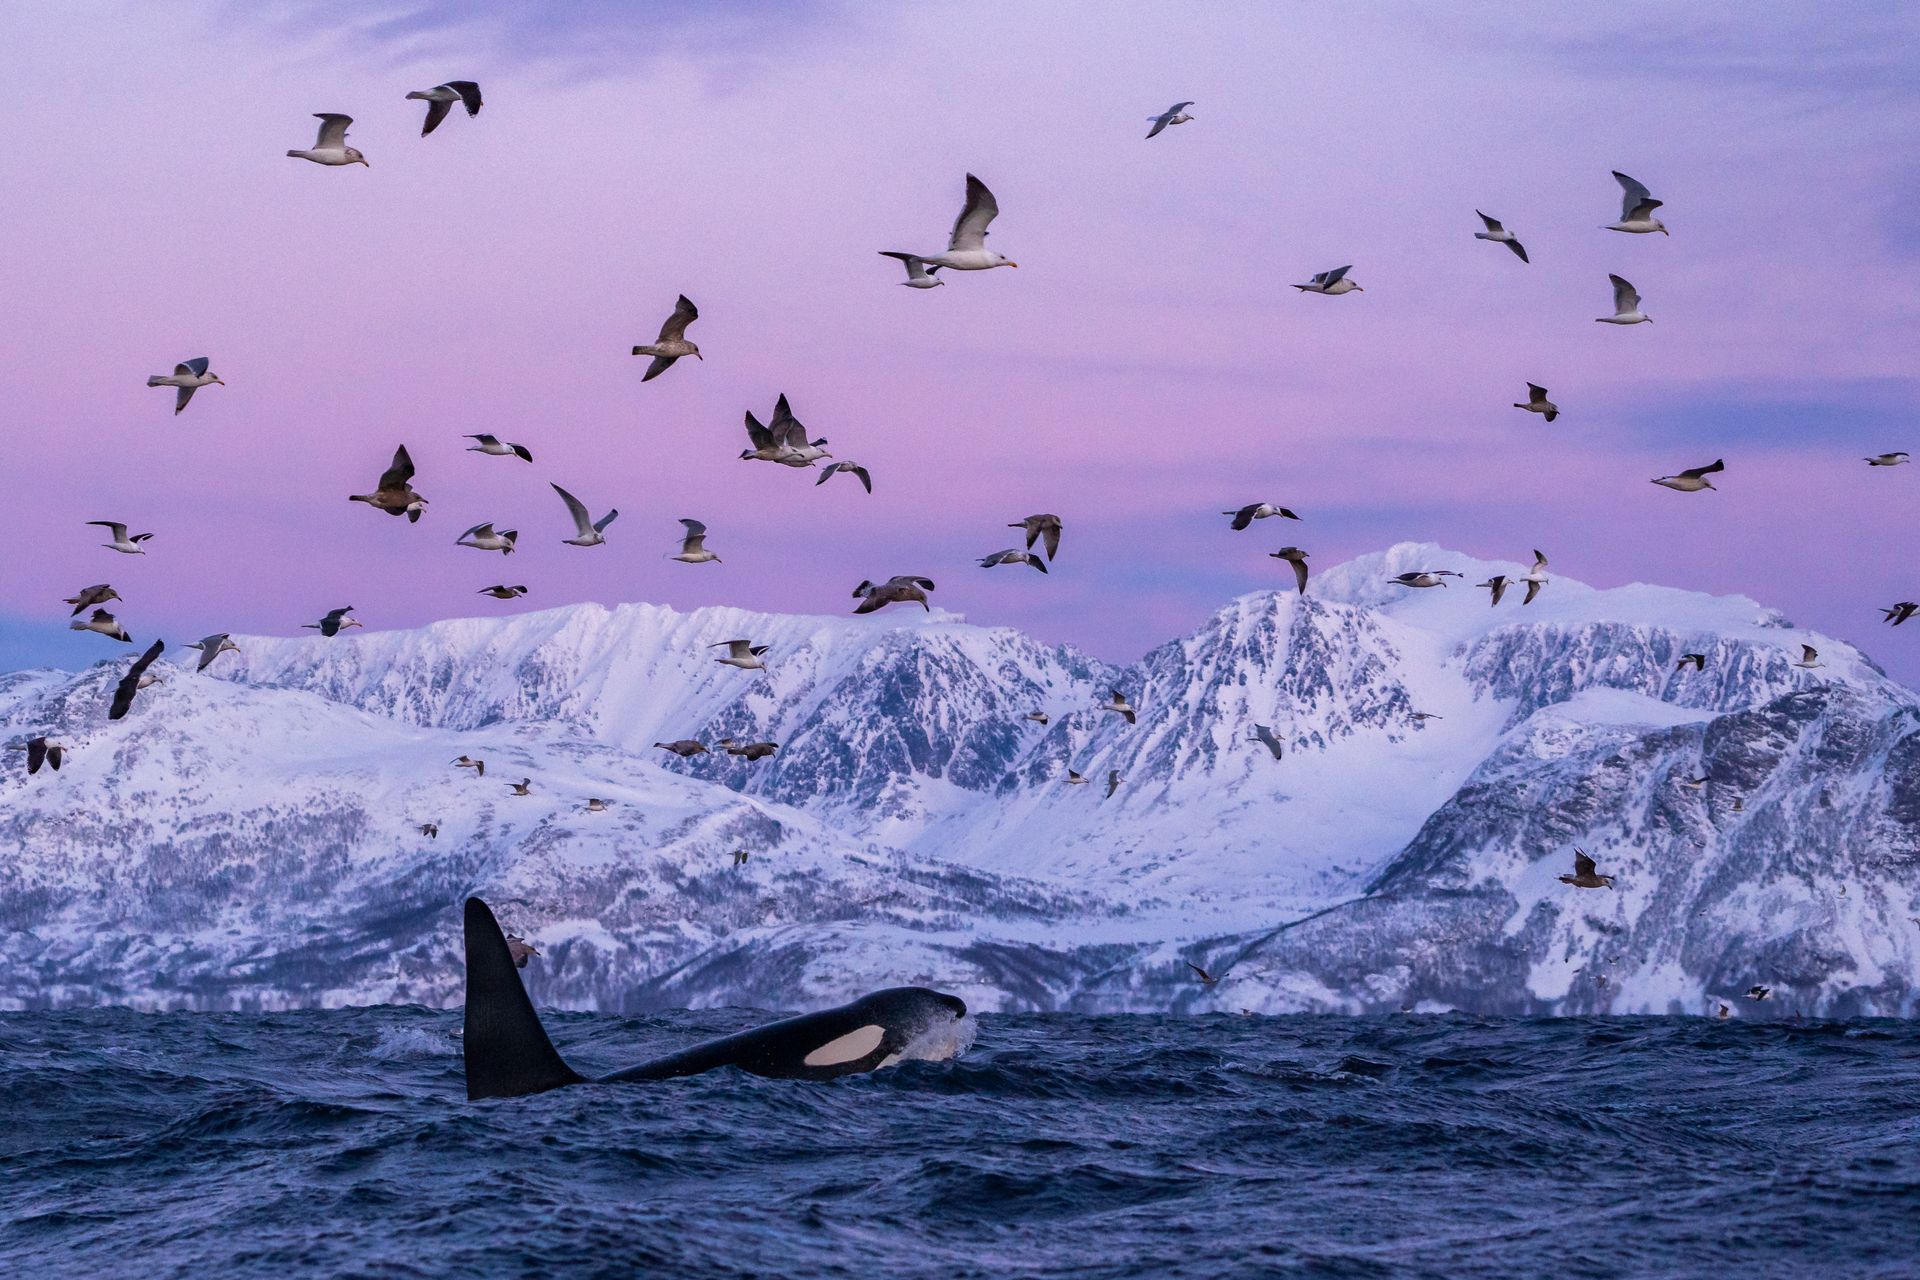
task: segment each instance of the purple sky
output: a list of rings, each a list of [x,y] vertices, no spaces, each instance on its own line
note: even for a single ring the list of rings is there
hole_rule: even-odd
[[[1920,628],[1884,629],[1876,607],[1919,595],[1920,467],[1869,471],[1864,454],[1920,447],[1914,423],[1920,18],[1892,9],[1625,5],[1574,9],[1223,5],[730,6],[725,15],[588,2],[534,19],[518,5],[360,5],[357,27],[320,19],[338,5],[30,5],[10,16],[5,115],[7,429],[0,480],[18,549],[0,579],[0,664],[89,662],[120,647],[64,631],[62,595],[112,580],[136,636],[292,631],[341,604],[376,629],[590,599],[840,613],[859,578],[929,573],[946,608],[1123,659],[1192,626],[1229,596],[1288,578],[1264,552],[1295,541],[1324,566],[1408,538],[1515,560],[1540,546],[1559,572],[1603,586],[1638,580],[1752,595],[1920,680]],[[941,249],[970,169],[998,194],[992,245],[1022,264],[914,292],[877,249]],[[809,428],[874,471],[876,490],[737,459],[744,408],[765,414],[783,390]],[[707,355],[643,386],[631,345],[650,340],[681,291],[703,311],[690,334]],[[432,509],[416,527],[350,503],[405,441]],[[1053,575],[971,563],[1014,540],[1005,523],[1048,509],[1067,521]],[[324,109],[347,112],[372,168],[328,169],[286,158]],[[403,95],[453,77],[481,81],[488,106],[420,139],[421,106]],[[1616,167],[1662,196],[1671,238],[1600,231],[1617,213]],[[204,390],[180,418],[144,378],[201,353],[231,385]],[[606,548],[576,550],[549,479],[620,515]],[[1264,498],[1296,507],[1306,521],[1232,535],[1218,511]],[[1638,284],[1653,326],[1601,327],[1611,270]],[[679,515],[706,520],[722,566],[670,563]],[[505,560],[452,545],[485,519],[521,529],[521,552]],[[1725,456],[1720,493],[1672,494],[1647,479]],[[99,549],[95,517],[157,533],[144,559]],[[1472,237],[1483,208],[1527,241],[1532,267]],[[1325,299],[1287,286],[1347,262],[1365,293]],[[528,443],[536,466],[461,452],[475,430]],[[1553,426],[1509,407],[1532,378],[1566,410]],[[1145,142],[1146,116],[1188,97],[1197,122]],[[534,588],[517,606],[473,594],[500,579]]]

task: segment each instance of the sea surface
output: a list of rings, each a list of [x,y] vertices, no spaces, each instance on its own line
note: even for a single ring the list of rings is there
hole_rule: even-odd
[[[51,1277],[858,1277],[1627,1277],[1920,1277],[1920,1025],[1649,1018],[986,1016],[961,1055],[822,1084],[762,1080],[730,1070],[662,1084],[583,1086],[518,1100],[465,1101],[456,1012],[396,1007],[264,1015],[91,1012],[0,1015],[0,1276]],[[577,1068],[606,1071],[762,1020],[741,1010],[637,1018],[547,1013],[555,1041]]]

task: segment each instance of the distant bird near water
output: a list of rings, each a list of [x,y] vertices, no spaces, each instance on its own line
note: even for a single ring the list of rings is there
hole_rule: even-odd
[[[1881,467],[1888,467],[1906,464],[1910,461],[1909,454],[1903,450],[1879,455],[1865,459],[1870,466]]]
[[[70,629],[78,631],[90,631],[121,642],[131,643],[133,638],[117,620],[115,616],[103,609],[96,609],[88,620],[82,621],[77,619],[70,622]]]
[[[1337,296],[1356,291],[1365,291],[1356,282],[1348,278],[1346,273],[1352,269],[1350,265],[1315,274],[1307,284],[1295,284],[1295,288],[1301,291],[1333,296]]]
[[[291,158],[302,158],[324,166],[337,167],[355,164],[370,166],[361,152],[345,143],[347,129],[353,122],[353,117],[338,113],[314,113],[320,124],[314,146],[306,150],[290,150],[285,154]]]
[[[1655,232],[1670,234],[1662,222],[1653,217],[1653,211],[1663,205],[1662,201],[1652,198],[1649,189],[1633,178],[1618,171],[1613,171],[1613,176],[1623,190],[1620,219],[1604,228],[1632,234],[1649,234]]]
[[[203,356],[176,364],[172,375],[150,375],[146,384],[149,388],[169,386],[177,389],[174,413],[176,417],[187,405],[198,388],[214,384],[225,385],[224,380],[209,371],[209,359]]]
[[[605,543],[604,530],[618,517],[618,509],[612,509],[597,522],[591,521],[587,508],[574,496],[556,483],[550,483],[552,488],[560,496],[576,526],[576,537],[561,540],[564,544],[582,547],[600,546]]]
[[[1756,984],[1748,989],[1745,994],[1747,999],[1758,1002],[1769,1000],[1772,993],[1771,988],[1765,985]]]
[[[483,759],[474,758],[464,754],[452,762],[456,768],[470,768],[474,770],[477,778],[484,778],[486,766]]]
[[[679,295],[674,310],[663,324],[655,343],[634,346],[632,355],[648,355],[654,357],[642,379],[643,383],[657,377],[685,355],[704,360],[697,345],[685,339],[685,331],[690,324],[699,318],[699,312],[693,303],[683,295]]]
[[[1614,879],[1611,875],[1599,875],[1594,860],[1577,847],[1574,851],[1574,871],[1571,875],[1563,874],[1558,877],[1561,882],[1579,888],[1612,888]]]
[[[1153,126],[1145,138],[1150,140],[1169,127],[1190,122],[1195,118],[1185,113],[1185,108],[1194,104],[1192,101],[1184,101],[1175,104],[1166,111],[1157,115],[1148,117]]]
[[[666,750],[680,758],[687,759],[699,754],[708,754],[708,748],[700,741],[688,739],[683,739],[670,742],[654,742],[653,747]]]
[[[525,445],[502,441],[490,434],[471,434],[463,437],[478,442],[468,447],[466,451],[479,452],[489,456],[516,456],[529,463],[533,461],[532,453]]]
[[[487,594],[497,599],[506,600],[512,599],[525,595],[529,589],[524,585],[515,585],[498,584],[479,590],[476,594]]]
[[[1716,489],[1706,476],[1724,471],[1724,460],[1717,460],[1711,464],[1679,472],[1674,475],[1656,478],[1651,482],[1681,492],[1696,492],[1706,489]]]
[[[1883,620],[1895,626],[1900,625],[1920,611],[1920,603],[1912,602],[1897,602],[1893,607],[1882,610]]]
[[[1041,513],[1028,516],[1019,522],[1011,522],[1007,527],[1020,528],[1025,532],[1025,545],[1028,552],[1033,549],[1037,541],[1043,541],[1046,559],[1051,562],[1056,556],[1060,543],[1063,525],[1059,516],[1051,513]]]
[[[1137,724],[1137,710],[1129,702],[1125,695],[1117,690],[1111,690],[1109,702],[1097,705],[1096,709],[1118,714],[1130,725]]]
[[[1003,266],[1017,268],[1018,263],[984,246],[989,226],[999,213],[996,200],[991,191],[970,172],[965,178],[965,202],[951,232],[947,251],[936,255],[921,255],[895,251],[881,251],[882,255],[911,263],[917,261],[930,271],[939,268],[961,271],[985,270]]]
[[[1241,508],[1236,511],[1221,512],[1233,517],[1230,526],[1233,530],[1239,531],[1247,529],[1253,521],[1276,517],[1299,521],[1300,517],[1288,508],[1268,502],[1259,502]]]
[[[1529,398],[1527,402],[1515,402],[1513,407],[1540,414],[1550,423],[1555,421],[1560,411],[1557,405],[1549,399],[1547,389],[1537,384],[1528,383]]]
[[[1475,210],[1485,226],[1484,231],[1473,233],[1475,238],[1506,245],[1524,264],[1530,261],[1525,249],[1519,240],[1498,221],[1482,212]]]
[[[1275,761],[1282,760],[1284,752],[1283,743],[1270,726],[1256,722],[1253,726],[1253,736],[1246,741],[1257,742],[1266,747]]]
[[[318,629],[324,637],[335,637],[345,628],[364,627],[361,622],[348,616],[352,610],[352,605],[331,610],[317,623],[302,624],[303,629]]]
[[[74,597],[66,598],[63,602],[74,606],[70,616],[76,616],[87,608],[101,605],[110,600],[122,599],[111,585],[102,583],[83,588]]]
[[[981,567],[989,568],[1007,564],[1027,564],[1044,574],[1048,572],[1046,563],[1040,556],[1028,551],[1017,549],[1005,549],[991,554],[983,558],[978,562]]]
[[[151,539],[154,535],[150,533],[142,533],[129,537],[127,524],[111,521],[98,520],[86,522],[91,526],[108,527],[113,541],[102,545],[124,554],[145,554],[144,550],[139,544]]]
[[[1630,282],[1617,275],[1609,274],[1609,279],[1613,288],[1614,315],[1595,318],[1597,322],[1619,325],[1631,325],[1651,322],[1652,318],[1641,311],[1641,296]]]
[[[1293,569],[1299,594],[1304,595],[1309,579],[1309,568],[1307,564],[1308,553],[1302,549],[1295,546],[1286,546],[1275,552],[1268,554],[1273,558],[1278,558],[1290,563]]]
[[[412,488],[411,483],[416,471],[404,444],[397,447],[390,464],[380,477],[376,488],[372,493],[351,495],[348,500],[365,503],[394,516],[405,515],[410,523],[417,523],[429,502]]]
[[[423,100],[429,104],[421,132],[423,137],[432,133],[448,115],[454,102],[463,103],[470,118],[478,115],[483,104],[481,92],[477,83],[470,81],[450,81],[429,90],[408,92],[406,100]]]
[[[138,692],[158,680],[158,675],[148,675],[148,670],[164,651],[164,641],[156,640],[128,669],[116,684],[108,715],[109,720],[117,721],[128,713]]]
[[[231,640],[229,633],[215,633],[186,646],[201,651],[196,664],[196,673],[205,672],[219,656],[228,651],[239,652],[241,648]]]
[[[912,575],[899,575],[879,585],[865,579],[853,590],[852,595],[861,602],[854,611],[856,615],[874,612],[889,604],[919,602],[930,613],[930,604],[925,593],[936,587],[930,578]]]
[[[823,484],[834,475],[842,473],[850,474],[857,478],[867,493],[871,494],[872,490],[871,476],[867,468],[855,462],[848,460],[833,462],[821,470],[815,482],[816,486]]]
[[[706,548],[704,544],[707,528],[702,522],[689,518],[680,518],[679,522],[684,526],[684,535],[680,550],[670,558],[676,561],[693,564],[721,562],[719,556]]]
[[[1218,978],[1203,967],[1186,960],[1186,965],[1193,973],[1201,985],[1209,987],[1217,984]]]
[[[517,540],[517,530],[507,530],[496,532],[492,522],[474,526],[462,534],[456,541],[456,545],[491,552],[497,551],[503,554],[510,554],[514,551]]]
[[[735,639],[714,644],[707,647],[726,647],[729,651],[727,656],[715,660],[718,664],[727,665],[744,670],[766,670],[761,658],[771,646],[763,645],[755,646],[747,639]]]
[[[54,772],[58,772],[62,766],[67,747],[42,734],[11,745],[8,749],[24,751],[26,755],[28,775],[36,774],[44,764]]]

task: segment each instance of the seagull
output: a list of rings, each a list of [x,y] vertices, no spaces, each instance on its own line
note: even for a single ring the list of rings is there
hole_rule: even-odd
[[[1524,263],[1530,262],[1525,249],[1519,240],[1498,221],[1482,212],[1475,210],[1485,226],[1485,231],[1474,233],[1474,238],[1504,244]]]
[[[1896,626],[1900,625],[1920,611],[1920,603],[1912,602],[1898,602],[1891,608],[1881,610],[1884,616],[1882,620]]]
[[[1791,665],[1804,669],[1813,669],[1823,666],[1818,659],[1818,651],[1813,646],[1802,644],[1800,659]]]
[[[177,389],[175,415],[183,411],[199,387],[214,384],[225,385],[223,379],[209,372],[209,360],[205,356],[178,363],[171,375],[151,375],[146,382],[148,387],[172,386]]]
[[[699,754],[708,753],[708,748],[702,743],[696,740],[683,739],[672,742],[657,742],[651,745],[657,748],[664,749],[684,759]]]
[[[469,547],[484,551],[496,551],[509,555],[514,551],[517,538],[517,530],[496,531],[490,522],[472,527],[456,540],[456,545]]]
[[[1037,541],[1043,541],[1046,559],[1051,562],[1057,554],[1063,526],[1060,518],[1056,514],[1042,513],[1029,516],[1018,522],[1011,522],[1008,527],[1024,529],[1026,537],[1026,549],[1031,552]]]
[[[1688,653],[1681,656],[1676,663],[1674,670],[1677,672],[1684,669],[1691,664],[1697,672],[1704,672],[1706,656],[1700,653]]]
[[[862,602],[853,610],[856,615],[874,612],[891,603],[919,602],[930,613],[930,606],[925,593],[935,588],[932,579],[913,575],[898,575],[878,585],[864,579],[851,594]]]
[[[438,823],[421,823],[417,829],[419,834],[424,837],[436,840],[439,833]]]
[[[782,393],[777,402],[773,418],[767,429],[781,448],[781,452],[774,460],[796,468],[812,466],[815,461],[833,456],[821,447],[829,443],[825,437],[808,441],[805,427],[792,413],[786,396]]]
[[[780,433],[776,434],[771,427],[761,424],[750,409],[743,416],[751,447],[740,454],[740,460],[753,460],[779,462],[784,460],[788,451],[785,444],[784,424]],[[779,411],[776,407],[775,421],[779,420]]]
[[[1283,756],[1283,743],[1270,726],[1256,723],[1253,725],[1254,735],[1246,740],[1250,742],[1257,741],[1265,746],[1275,761],[1281,760]]]
[[[855,476],[870,495],[872,491],[871,477],[868,469],[853,461],[836,461],[823,468],[815,482],[817,486],[824,483],[835,474],[844,472]]]
[[[1455,571],[1410,571],[1399,574],[1390,579],[1395,584],[1411,588],[1447,587],[1444,578],[1448,576],[1462,576]]]
[[[491,456],[517,456],[528,462],[532,462],[533,458],[529,449],[524,445],[502,441],[490,434],[472,434],[462,437],[477,441],[475,445],[468,447],[467,451],[479,452]]]
[[[1541,414],[1548,423],[1554,422],[1559,413],[1559,407],[1548,398],[1547,389],[1537,384],[1528,383],[1529,400],[1523,403],[1517,402],[1513,406],[1527,411]]]
[[[610,806],[611,802],[601,798],[590,798],[586,801],[585,810],[592,813],[601,813],[607,811]]]
[[[428,502],[410,486],[416,471],[405,446],[401,445],[396,450],[390,465],[380,478],[376,490],[367,494],[351,495],[349,500],[366,503],[393,516],[405,515],[409,521],[417,523]]]
[[[1910,461],[1909,454],[1903,450],[1879,455],[1865,459],[1870,466],[1883,467],[1890,467],[1904,464]]]
[[[74,597],[66,598],[63,602],[75,606],[70,616],[76,616],[87,608],[103,604],[109,600],[122,599],[109,584],[96,584],[82,589]]]
[[[1269,554],[1272,558],[1280,558],[1292,564],[1299,593],[1303,595],[1307,585],[1309,572],[1306,561],[1308,553],[1296,546],[1288,546]]]
[[[1185,108],[1194,104],[1190,101],[1176,103],[1165,112],[1148,118],[1152,123],[1152,128],[1145,138],[1150,139],[1156,136],[1169,126],[1190,122],[1195,118],[1185,113]]]
[[[1678,474],[1654,479],[1652,482],[1680,492],[1697,492],[1704,489],[1715,489],[1714,485],[1704,477],[1708,475],[1724,471],[1724,461],[1718,459],[1712,464],[1679,472]]]
[[[1610,274],[1608,279],[1612,282],[1615,314],[1611,316],[1595,318],[1597,322],[1619,325],[1629,325],[1650,322],[1652,318],[1640,311],[1641,297],[1630,283],[1618,275]]]
[[[115,640],[131,643],[133,639],[112,614],[103,609],[95,609],[90,618],[84,621],[76,620],[70,622],[70,629],[91,631]]]
[[[109,528],[114,541],[101,545],[125,554],[145,554],[144,550],[139,544],[151,538],[152,533],[144,533],[128,537],[126,524],[112,521],[88,521],[89,525]]]
[[[736,867],[742,866],[746,864],[750,857],[750,852],[743,848],[733,851],[732,855],[733,861],[732,865]]]
[[[108,719],[118,720],[124,717],[130,709],[137,692],[155,681],[158,677],[147,675],[148,668],[164,653],[164,641],[156,640],[139,659],[132,664],[117,683],[110,706]]]
[[[1515,581],[1526,583],[1526,592],[1522,605],[1531,604],[1540,591],[1549,581],[1546,572],[1548,561],[1542,552],[1536,549],[1533,553],[1535,557],[1535,562],[1527,573]]]
[[[1612,175],[1622,188],[1623,194],[1620,220],[1603,228],[1634,234],[1646,234],[1654,232],[1670,234],[1662,222],[1652,216],[1654,210],[1662,206],[1663,202],[1652,198],[1649,189],[1636,180],[1618,171],[1613,171]]]
[[[1104,798],[1110,798],[1114,795],[1121,779],[1118,769],[1110,769],[1107,778],[1107,786]]]
[[[1065,781],[1065,785],[1085,785],[1089,782],[1086,777],[1075,770],[1069,765]]]
[[[1594,860],[1576,847],[1574,851],[1574,871],[1572,875],[1562,874],[1558,878],[1561,882],[1579,888],[1613,888],[1613,876],[1598,874]]]
[[[1046,563],[1040,556],[1028,551],[1016,549],[1005,549],[991,554],[979,561],[980,566],[989,568],[1004,564],[1025,563],[1044,573],[1048,572]]]
[[[669,558],[686,563],[695,564],[720,561],[720,557],[705,548],[704,542],[707,528],[702,522],[688,518],[680,518],[679,522],[684,526],[685,532],[680,551]]]
[[[1511,585],[1513,580],[1504,575],[1495,575],[1486,581],[1475,586],[1491,590],[1491,605],[1497,607],[1501,600],[1506,589]]]
[[[232,641],[228,633],[215,633],[186,646],[201,651],[196,667],[196,672],[204,672],[218,656],[227,651],[240,652],[239,646]]]
[[[750,763],[773,755],[779,750],[779,743],[768,741],[741,744],[726,740],[725,747],[727,754],[742,758]]]
[[[1693,790],[1699,791],[1703,789],[1714,780],[1709,773],[1708,775],[1680,779],[1681,784]]]
[[[649,355],[654,357],[642,379],[644,383],[658,376],[682,357],[690,355],[703,360],[697,345],[684,339],[685,330],[699,315],[696,307],[683,295],[679,295],[675,309],[664,323],[655,343],[635,346],[632,350],[633,355]]]
[[[369,165],[359,150],[345,144],[347,128],[352,124],[352,117],[337,113],[313,113],[321,122],[314,147],[307,150],[290,150],[285,154],[291,158],[303,158],[325,166],[336,167],[356,164]]]
[[[1036,710],[1026,714],[1023,718],[1028,721],[1044,726],[1050,724],[1050,716],[1044,711]]]
[[[508,783],[511,794],[517,797],[531,796],[530,778],[523,778],[519,783]]]
[[[541,955],[537,948],[518,935],[509,933],[505,938],[510,957],[517,969],[525,969],[529,959]]]
[[[1770,986],[1756,984],[1748,989],[1745,994],[1747,999],[1758,1002],[1768,1000],[1772,994]]]
[[[364,627],[361,622],[347,616],[352,610],[352,605],[331,610],[317,623],[303,624],[303,629],[318,629],[324,637],[335,637],[344,629],[354,627]]]
[[[604,530],[619,514],[617,509],[611,510],[597,522],[591,522],[586,507],[570,493],[556,484],[550,484],[555,492],[561,497],[576,525],[576,537],[562,540],[567,545],[590,547],[604,544]]]
[[[1294,285],[1297,290],[1335,296],[1355,291],[1364,291],[1362,287],[1346,277],[1346,273],[1351,270],[1351,265],[1316,274],[1308,284]]]
[[[918,261],[929,269],[944,268],[959,271],[984,270],[1002,266],[1017,268],[1017,263],[985,247],[988,226],[998,214],[997,201],[986,185],[969,172],[965,184],[965,202],[951,232],[947,251],[937,255],[919,255],[894,251],[881,251],[882,255],[909,262]]]
[[[11,745],[8,750],[22,750],[26,753],[29,776],[37,773],[44,764],[56,773],[63,763],[66,747],[44,736],[37,736]]]
[[[455,767],[464,768],[471,768],[475,770],[477,778],[484,778],[486,764],[483,759],[477,759],[464,754],[452,762]]]
[[[1119,690],[1111,690],[1108,703],[1097,704],[1096,709],[1117,713],[1130,725],[1137,724],[1137,711]]]
[[[483,104],[479,85],[470,81],[450,81],[429,90],[408,92],[406,100],[423,100],[429,104],[421,133],[423,137],[433,132],[449,113],[454,102],[459,101],[465,105],[469,117],[477,116]]]
[[[497,584],[480,590],[477,594],[487,594],[497,599],[505,600],[517,598],[527,593],[528,588],[524,585],[513,585]]]
[[[928,266],[925,261],[912,255],[901,253],[889,253],[882,255],[897,257],[904,262],[908,278],[900,282],[903,286],[919,289],[927,289],[944,285],[945,281],[934,278],[935,274],[942,268],[938,265]]]
[[[1437,720],[1445,718],[1436,714],[1422,711],[1415,711],[1410,713],[1410,719],[1416,722],[1423,722],[1427,720]]]
[[[766,670],[761,658],[771,647],[766,645],[754,646],[749,640],[735,639],[714,644],[707,647],[726,647],[729,651],[728,656],[716,659],[717,663],[731,666],[744,670]]]
[[[1186,960],[1187,967],[1191,970],[1202,985],[1210,987],[1217,983],[1218,978],[1210,973],[1205,968]]]
[[[1290,509],[1268,502],[1261,502],[1246,506],[1236,511],[1221,512],[1232,516],[1231,527],[1235,531],[1247,529],[1253,520],[1277,517],[1298,521],[1301,518]]]

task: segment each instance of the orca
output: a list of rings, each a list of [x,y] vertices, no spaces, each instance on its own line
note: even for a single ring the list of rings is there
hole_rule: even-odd
[[[903,987],[877,991],[838,1008],[797,1016],[720,1038],[601,1077],[582,1077],[561,1058],[541,1025],[495,917],[485,902],[472,896],[465,901],[466,1002],[464,1016],[464,1062],[469,1099],[518,1097],[576,1084],[658,1081],[731,1066],[765,1077],[822,1081],[889,1065],[920,1035],[966,1016],[966,1004],[957,997],[925,988]]]

